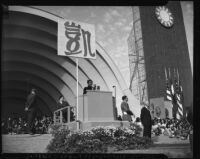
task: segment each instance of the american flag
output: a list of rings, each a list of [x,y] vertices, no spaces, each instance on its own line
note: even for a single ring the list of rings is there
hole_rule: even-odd
[[[177,118],[178,119],[180,119],[183,115],[183,94],[182,87],[180,83],[178,71],[177,69],[177,73],[174,68],[174,82],[172,82],[172,79],[170,73],[170,68],[168,68],[169,70],[169,77],[168,79],[166,68],[165,69],[166,86],[166,100],[171,101],[173,105],[173,116]]]
[[[165,71],[166,85],[166,98],[168,101],[172,101],[172,97],[170,84],[168,79],[167,74],[166,68],[165,67]]]
[[[175,93],[174,93],[177,105],[178,105],[178,110],[176,114],[177,118],[179,119],[183,117],[183,91],[180,81],[179,77],[178,68],[176,72],[174,68],[175,79],[174,77],[175,91]]]

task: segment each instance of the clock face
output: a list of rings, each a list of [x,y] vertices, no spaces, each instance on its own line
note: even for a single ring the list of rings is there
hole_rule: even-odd
[[[167,7],[163,6],[158,6],[160,7],[156,7],[155,12],[156,16],[158,20],[163,26],[167,27],[171,27],[173,25],[174,21],[174,20],[173,16],[171,12]]]

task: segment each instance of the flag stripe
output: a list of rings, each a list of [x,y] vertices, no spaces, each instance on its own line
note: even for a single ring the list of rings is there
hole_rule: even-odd
[[[172,98],[169,96],[167,96],[167,99],[171,101],[172,101]]]
[[[171,85],[171,92],[173,96],[174,94],[174,89],[172,83]]]
[[[170,95],[171,95],[171,92],[168,90],[166,90],[166,93]]]
[[[177,116],[182,117],[183,115],[183,102],[181,97],[182,93],[182,86],[181,86],[179,81],[179,84],[175,78],[174,82],[175,80],[175,88],[176,100],[178,107]]]
[[[183,110],[182,105],[178,100],[177,103],[180,109]]]
[[[176,95],[179,101],[180,101],[180,95],[176,94],[178,95]]]
[[[183,116],[183,112],[182,111],[178,111],[177,113],[182,116]]]

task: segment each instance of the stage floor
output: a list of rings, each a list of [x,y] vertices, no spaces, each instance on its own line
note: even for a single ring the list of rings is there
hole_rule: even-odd
[[[52,138],[52,135],[50,134],[37,134],[33,135],[25,134],[20,134],[18,135],[2,135],[2,152],[5,153],[45,153],[46,151],[46,147]]]
[[[2,135],[2,152],[5,153],[46,153],[46,147],[49,143],[52,138],[52,134],[36,134],[34,135],[24,134],[22,135]],[[186,154],[191,153],[190,149],[189,140],[182,140],[174,138],[170,138],[162,135],[158,137],[153,136],[152,138],[154,142],[154,145],[148,149],[142,150],[123,150],[125,151],[113,152],[116,153],[163,153],[167,155],[169,153],[173,156],[171,156],[172,158],[175,154],[175,158],[177,155],[182,157]]]

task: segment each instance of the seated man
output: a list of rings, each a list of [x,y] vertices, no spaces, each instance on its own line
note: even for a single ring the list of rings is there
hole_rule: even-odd
[[[59,98],[58,102],[57,103],[57,107],[58,109],[63,108],[67,106],[69,106],[69,105],[65,98],[63,98],[65,97],[61,95]],[[67,112],[65,111],[63,111],[63,116],[64,120],[62,121],[67,122]],[[57,115],[60,116],[60,112],[57,112]],[[46,118],[45,119],[46,121]]]

